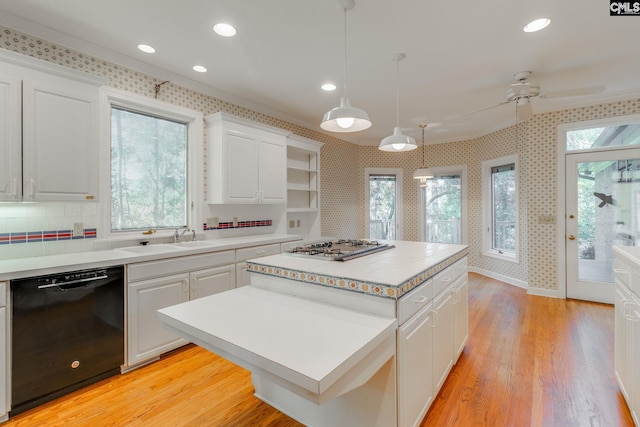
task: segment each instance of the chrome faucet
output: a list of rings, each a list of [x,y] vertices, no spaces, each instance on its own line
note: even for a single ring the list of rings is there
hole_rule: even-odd
[[[187,226],[182,226],[184,227],[180,227],[176,228],[173,236],[174,242],[175,243],[179,242],[181,238],[189,229]],[[182,230],[182,232],[179,232],[179,230]]]

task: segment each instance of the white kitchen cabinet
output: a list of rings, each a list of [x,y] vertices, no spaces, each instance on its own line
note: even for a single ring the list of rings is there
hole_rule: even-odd
[[[5,421],[8,417],[8,410],[10,403],[10,398],[8,378],[9,367],[8,364],[8,354],[9,348],[8,341],[10,337],[8,330],[9,322],[7,318],[8,312],[6,306],[6,302],[8,299],[9,286],[7,282],[0,282],[0,421]]]
[[[615,299],[615,331],[614,335],[615,347],[614,358],[616,375],[620,390],[627,401],[630,401],[629,391],[631,390],[631,364],[632,350],[631,346],[632,332],[632,324],[627,315],[626,312],[631,301],[631,293],[621,281],[620,275],[625,273],[620,273],[616,272],[616,284],[615,288],[616,292]]]
[[[128,285],[128,321],[127,328],[128,332],[127,365],[132,366],[151,359],[187,343],[185,340],[163,328],[157,318],[157,310],[189,300],[189,273],[185,273],[161,278],[155,278]]]
[[[286,137],[290,132],[263,125],[223,113],[216,113],[205,118],[207,125],[207,189],[208,203],[215,204],[285,204],[287,200],[286,179]]]
[[[295,135],[290,135],[287,139],[287,210],[288,228],[290,232],[303,235],[306,240],[317,238],[321,236],[320,203],[320,152],[322,143]]]
[[[434,313],[430,303],[398,329],[397,348],[397,362],[398,422],[398,426],[419,426],[435,397],[433,364],[434,360],[434,335],[432,326]]]
[[[628,305],[628,315],[631,322],[631,331],[630,335],[631,341],[631,356],[629,360],[629,364],[631,372],[631,387],[632,391],[629,402],[632,415],[636,425],[640,425],[640,342],[640,298],[634,294],[631,301]]]
[[[4,168],[0,174],[0,199],[14,201],[71,201],[96,200],[98,192],[98,138],[99,90],[102,80],[68,70],[61,70],[52,64],[44,64],[23,55],[13,56],[11,52],[2,52],[0,58],[4,74],[0,79],[0,121],[3,125],[0,131],[0,152],[5,156],[2,161]]]
[[[21,126],[21,83],[19,79],[0,75],[0,201],[16,201],[21,200],[22,179]]]
[[[247,265],[246,261],[250,259],[259,258],[265,256],[279,254],[281,251],[281,244],[270,244],[268,245],[262,245],[253,247],[238,249],[236,251],[236,287],[246,286],[250,284],[250,274],[247,269]]]
[[[452,293],[448,291],[444,291],[441,295],[434,300],[432,308],[432,313],[434,317],[433,324],[434,340],[436,344],[434,346],[434,365],[435,389],[440,390],[455,362],[454,355],[454,301]]]
[[[454,357],[456,361],[459,358],[466,344],[468,337],[469,326],[468,313],[468,277],[466,272],[454,283],[452,290],[453,301],[454,321]]]
[[[224,266],[196,271],[190,273],[190,288],[189,299],[196,299],[235,288],[235,265],[226,265]]]
[[[127,308],[128,315],[127,330],[127,370],[156,358],[166,352],[186,344],[184,340],[164,328],[157,316],[157,310],[183,302],[232,289],[235,285],[235,253],[231,250],[225,251],[132,264],[127,266],[128,288],[127,295],[128,299]]]

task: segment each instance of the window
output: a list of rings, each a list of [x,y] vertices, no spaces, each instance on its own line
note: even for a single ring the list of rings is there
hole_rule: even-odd
[[[101,238],[152,229],[161,232],[185,226],[195,230],[201,230],[202,218],[194,206],[202,200],[202,168],[203,125],[201,113],[151,99],[112,89],[104,89],[105,97],[103,119],[105,128],[109,130],[101,146],[101,158],[105,159],[101,181],[101,194],[105,197],[99,231]]]
[[[421,227],[420,225],[421,240],[426,242],[460,244],[466,244],[466,230],[467,226],[466,217],[466,165],[439,168],[432,168],[435,177],[426,181],[426,185],[419,188]]]
[[[113,106],[111,110],[111,231],[119,231],[187,227],[187,124],[124,109]]]
[[[492,256],[508,260],[518,262],[518,190],[517,167],[517,156],[510,156],[504,158],[488,161],[482,163],[483,175],[483,228],[485,232],[483,236],[483,255]]]
[[[365,168],[366,182],[367,212],[366,231],[369,239],[394,240],[402,239],[400,223],[402,216],[402,206],[401,202],[402,196],[401,186],[402,178],[402,171],[397,169],[383,169]]]

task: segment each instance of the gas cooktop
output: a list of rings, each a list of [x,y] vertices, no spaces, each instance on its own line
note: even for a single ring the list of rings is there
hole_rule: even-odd
[[[332,261],[344,261],[363,256],[394,248],[395,246],[387,243],[383,243],[373,240],[366,240],[354,239],[319,242],[296,247],[284,254],[293,255]]]

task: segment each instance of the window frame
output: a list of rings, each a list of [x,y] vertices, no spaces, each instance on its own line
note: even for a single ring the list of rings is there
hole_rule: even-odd
[[[187,125],[187,227],[197,232],[203,232],[203,217],[201,203],[204,199],[203,190],[203,174],[204,118],[203,113],[121,90],[110,88],[102,88],[101,92],[100,145],[100,182],[101,207],[98,219],[98,238],[117,240],[137,238],[144,238],[148,240],[151,236],[147,235],[142,235],[140,231],[111,231],[111,110],[112,106],[184,123]],[[153,238],[164,237],[169,237],[173,235],[173,229],[162,229],[153,234]]]
[[[467,177],[467,165],[454,165],[456,166],[436,167],[429,168],[435,176],[444,175],[452,175],[456,174],[460,176],[461,187],[461,191],[460,195],[461,199],[461,244],[465,245],[468,244],[468,228],[467,205],[468,198],[467,189],[468,184]],[[418,229],[421,242],[426,242],[426,217],[427,215],[425,203],[425,189],[418,186],[419,225]]]
[[[395,212],[396,220],[396,240],[403,240],[403,222],[404,218],[403,207],[403,170],[399,168],[365,168],[364,184],[365,196],[365,238],[370,239],[370,206],[369,202],[370,196],[369,180],[371,175],[395,175],[396,179],[396,208]]]
[[[519,263],[520,255],[520,241],[519,236],[520,232],[519,209],[520,202],[519,175],[520,173],[519,168],[518,155],[511,155],[482,162],[482,231],[482,255],[516,263]],[[514,253],[506,253],[493,248],[493,238],[494,234],[493,225],[493,199],[492,176],[492,168],[506,165],[514,163],[515,175],[515,249]]]

